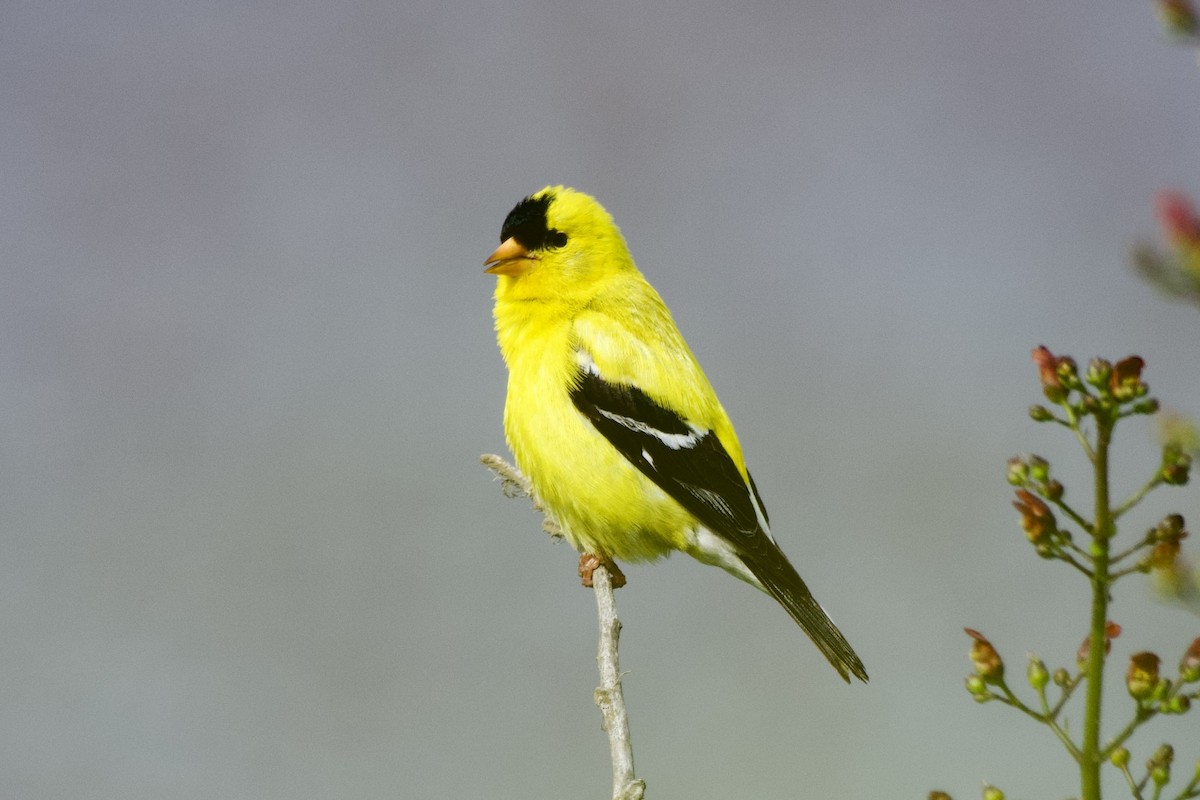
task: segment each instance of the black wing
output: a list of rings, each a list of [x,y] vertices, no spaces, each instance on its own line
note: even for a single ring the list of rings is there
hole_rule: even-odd
[[[575,406],[622,455],[711,530],[725,537],[747,544],[757,536],[765,536],[755,510],[756,494],[752,497],[737,467],[713,431],[704,431],[691,426],[675,412],[657,403],[635,386],[610,383],[594,371],[581,369],[570,395]]]
[[[593,368],[581,367],[570,395],[575,406],[624,457],[698,519],[709,530],[726,541],[767,592],[779,602],[807,634],[846,681],[850,672],[865,682],[868,676],[858,657],[766,530],[767,515],[752,479],[746,482],[714,432],[697,428],[632,385],[609,383]]]

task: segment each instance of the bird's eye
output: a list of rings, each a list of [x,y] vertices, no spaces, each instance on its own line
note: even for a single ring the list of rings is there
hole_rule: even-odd
[[[517,204],[509,214],[502,227],[500,238],[502,242],[513,237],[530,251],[535,251],[551,248],[560,248],[566,245],[568,238],[566,234],[548,226],[547,214],[553,195],[548,193],[538,197],[528,197]]]

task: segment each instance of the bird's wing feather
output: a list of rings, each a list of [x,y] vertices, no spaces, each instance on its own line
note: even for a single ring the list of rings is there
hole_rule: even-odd
[[[626,459],[698,519],[703,526],[726,543],[766,591],[778,600],[846,680],[851,672],[865,682],[868,677],[858,657],[769,534],[767,515],[748,471],[745,478],[715,432],[699,426],[649,396],[635,385],[607,381],[585,350],[577,353],[580,366],[570,393],[574,405]]]
[[[740,548],[753,545],[755,537],[765,537],[766,516],[756,492],[747,482],[713,430],[700,427],[650,397],[637,386],[608,382],[589,359],[584,359],[571,392],[571,398],[576,407],[624,457],[711,530]]]

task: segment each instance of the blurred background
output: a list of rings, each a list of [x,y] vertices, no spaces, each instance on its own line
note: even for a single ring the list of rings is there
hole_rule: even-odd
[[[932,787],[975,798],[984,779],[1018,797],[1070,795],[1078,779],[1050,732],[995,704],[977,707],[965,690],[969,626],[987,633],[1021,679],[1027,651],[1069,665],[1086,630],[1087,586],[1064,566],[1036,559],[1009,504],[1005,460],[1028,451],[1048,456],[1080,507],[1091,504],[1083,459],[1068,432],[1027,419],[1041,396],[1029,350],[1040,343],[1076,357],[1143,355],[1151,391],[1174,409],[1198,416],[1200,311],[1166,300],[1129,270],[1130,248],[1157,238],[1152,196],[1162,187],[1200,193],[1200,74],[1193,49],[1168,42],[1149,3],[594,3],[590,2],[117,3],[6,3],[0,18],[0,796],[22,798],[608,797],[609,762],[596,708],[594,598],[577,584],[574,552],[548,542],[525,501],[505,500],[477,456],[505,450],[501,422],[506,375],[490,329],[492,278],[481,273],[505,215],[522,196],[555,182],[595,194],[620,223],[639,265],[664,296],[735,421],[780,542],[863,657],[873,681],[846,687],[777,606],[745,585],[682,557],[626,569],[621,656],[638,764],[652,797],[923,797]],[[1169,671],[1200,628],[1198,616],[1155,601],[1144,578],[1118,585],[1110,730],[1127,721],[1120,676],[1129,651],[1159,650]],[[1117,432],[1116,494],[1132,492],[1158,465],[1154,423],[1138,417]],[[1175,740],[1183,772],[1196,757],[1196,714],[1147,727],[1130,745],[1139,764],[1162,739]],[[1200,512],[1195,489],[1160,491],[1127,519],[1137,535],[1169,511]]]

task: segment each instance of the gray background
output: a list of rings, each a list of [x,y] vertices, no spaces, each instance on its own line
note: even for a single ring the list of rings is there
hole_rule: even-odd
[[[1031,449],[1057,459],[1077,503],[1089,505],[1081,460],[1066,432],[1031,424],[1024,409],[1040,397],[1028,351],[1040,342],[1078,357],[1144,355],[1152,388],[1168,404],[1197,415],[1197,309],[1168,303],[1127,271],[1129,247],[1155,235],[1151,195],[1166,185],[1197,192],[1200,71],[1193,51],[1164,42],[1148,2],[866,3],[244,3],[4,3],[0,22],[0,796],[18,798],[607,797],[609,763],[596,712],[593,598],[578,587],[570,548],[548,544],[524,503],[504,500],[476,457],[502,448],[504,373],[490,327],[492,279],[480,273],[506,212],[525,194],[559,181],[596,194],[621,224],[639,265],[664,295],[735,420],[780,540],[864,658],[872,684],[844,686],[772,601],[683,557],[629,569],[622,656],[638,761],[654,797],[920,797],[935,786],[972,798],[987,778],[1017,797],[1067,796],[1076,777],[1049,733],[995,705],[976,707],[964,691],[968,624],[988,632],[1021,676],[1026,650],[1069,664],[1085,629],[1085,586],[1065,568],[1037,560],[1023,540],[1003,477],[1006,458]],[[1153,647],[1173,666],[1200,620],[1152,601],[1143,580],[1119,588],[1116,676],[1128,651]],[[1139,419],[1118,433],[1117,492],[1131,491],[1156,463],[1153,426]],[[1176,738],[1183,772],[1196,756],[1196,714],[1133,741],[1138,762],[1163,735]],[[1198,512],[1191,490],[1158,496],[1129,522],[1139,530],[1167,511]],[[1117,679],[1110,728],[1126,719]]]

